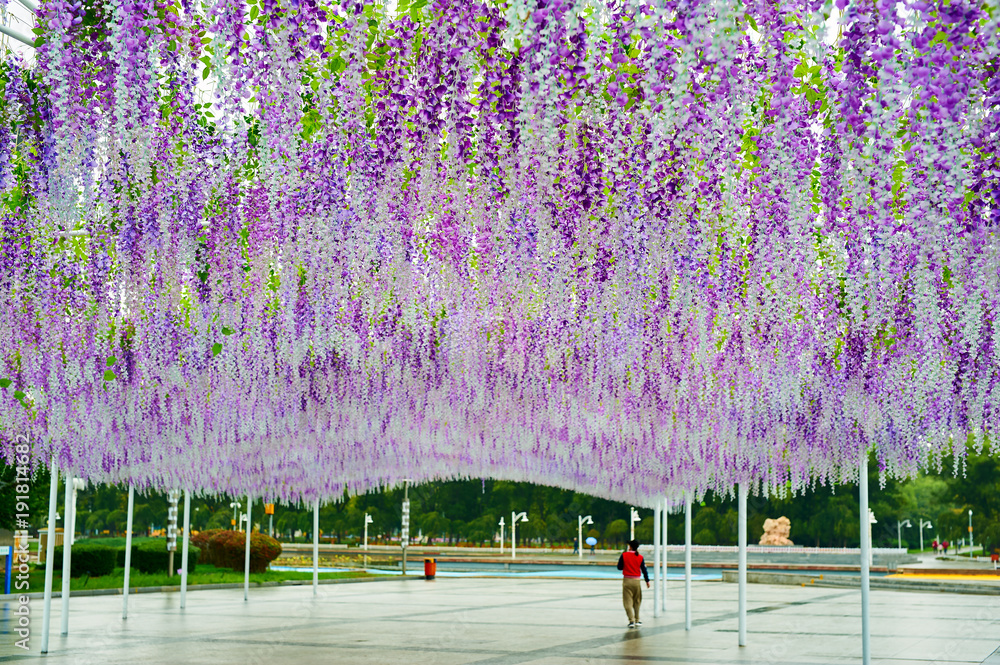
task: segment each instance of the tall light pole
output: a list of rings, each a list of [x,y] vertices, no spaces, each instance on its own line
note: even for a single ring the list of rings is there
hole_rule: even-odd
[[[363,548],[366,552],[368,549],[368,525],[374,522],[370,514],[365,513],[364,526],[364,535]]]
[[[241,503],[237,501],[230,503],[230,507],[233,508],[234,512],[232,521],[232,525],[235,531],[237,524],[237,510],[241,507]]]
[[[583,546],[582,527],[585,524],[592,525],[593,523],[592,516],[588,515],[589,516],[578,516],[578,558],[582,559]]]
[[[867,538],[868,546],[867,551],[868,565],[870,568],[873,564],[872,539],[872,525],[877,523],[873,510],[869,509],[868,512],[868,540]]]
[[[404,578],[406,574],[407,550],[408,538],[409,534],[410,508],[408,497],[408,485],[411,479],[404,479],[404,499],[402,509],[402,523],[401,536],[402,558],[402,564],[401,571]]]
[[[636,522],[640,522],[641,518],[638,512],[634,507],[630,507],[630,541],[635,539],[634,530],[634,526]]]
[[[511,549],[512,559],[516,558],[516,525],[519,521],[528,522],[527,512],[516,513],[512,511],[511,528]]]
[[[973,532],[972,519],[973,511],[970,509],[968,510],[969,522],[968,530],[969,534],[969,541],[970,551],[969,555],[971,560],[973,553]]]
[[[503,555],[504,543],[504,532],[505,522],[503,517],[501,517],[498,524],[500,528],[500,554]]]
[[[906,527],[912,527],[912,525],[908,519],[901,521],[897,520],[897,544],[898,548],[901,548],[901,528],[905,526]]]
[[[933,527],[932,523],[928,520],[924,520],[923,518],[919,518],[920,536],[920,548],[922,553],[924,548],[923,541],[923,535],[922,533],[924,528],[931,528]]]

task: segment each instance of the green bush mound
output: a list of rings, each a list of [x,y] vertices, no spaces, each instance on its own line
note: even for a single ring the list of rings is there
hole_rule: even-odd
[[[245,531],[213,530],[213,533],[203,532],[197,535],[199,542],[206,542],[206,547],[203,551],[201,561],[222,568],[228,568],[241,573],[245,565]],[[261,533],[253,533],[251,537],[250,550],[250,572],[261,573],[266,571],[270,562],[278,557],[282,550],[281,544],[275,539]]]
[[[77,578],[84,576],[95,577],[111,574],[116,566],[116,548],[105,545],[82,542],[77,542],[71,548],[71,560],[70,577]],[[59,545],[54,548],[53,571],[62,571],[64,546]]]
[[[144,573],[159,573],[168,571],[169,561],[169,553],[166,548],[166,540],[159,542],[155,541],[145,542],[133,546],[131,563],[132,567]],[[189,545],[187,570],[189,574],[195,571],[200,555],[200,549]],[[174,559],[175,568],[180,568],[182,561],[181,546],[179,542]],[[169,575],[175,574],[175,571],[169,571]]]
[[[152,540],[132,545],[131,567],[145,573],[168,573],[169,559],[169,553],[166,549],[166,540]],[[188,566],[189,574],[194,572],[200,559],[201,550],[189,543]],[[125,547],[116,549],[116,562],[118,567],[125,568]],[[182,547],[179,541],[174,560],[176,569],[181,566]],[[74,558],[76,549],[74,545]]]

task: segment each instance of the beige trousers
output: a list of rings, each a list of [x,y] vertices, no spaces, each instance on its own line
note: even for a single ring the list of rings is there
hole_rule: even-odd
[[[623,604],[630,623],[639,621],[639,611],[642,599],[642,591],[641,580],[636,578],[623,578]]]

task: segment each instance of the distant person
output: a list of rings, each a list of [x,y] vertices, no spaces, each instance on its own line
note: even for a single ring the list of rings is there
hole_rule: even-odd
[[[579,550],[579,543],[577,538],[574,538],[573,543],[573,553],[574,555],[578,554]]]
[[[944,555],[948,555],[948,549],[950,545],[949,541],[945,540],[942,544]]]
[[[642,597],[642,589],[640,581],[640,576],[645,579],[646,588],[650,587],[649,578],[643,557],[638,553],[639,541],[633,539],[628,543],[629,549],[622,553],[618,561],[617,568],[623,572],[623,604],[629,621],[628,628],[635,628],[642,625],[639,614]]]
[[[939,547],[938,539],[934,539],[931,544],[932,544],[932,549],[934,553],[935,557],[937,555]]]

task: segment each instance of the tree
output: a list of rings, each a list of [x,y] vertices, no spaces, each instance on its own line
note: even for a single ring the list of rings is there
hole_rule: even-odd
[[[629,527],[627,522],[623,519],[619,519],[611,522],[605,530],[605,538],[609,541],[615,542],[616,546],[620,546],[624,538],[629,533]]]
[[[298,526],[299,516],[296,512],[285,510],[277,518],[275,527],[278,533],[284,534],[289,538],[291,538]]]
[[[654,538],[654,528],[655,516],[646,516],[635,527],[635,537],[642,542],[652,542]]]
[[[298,514],[297,529],[308,537],[311,537],[313,533],[313,516],[310,511],[308,512],[302,511],[304,512]]]
[[[146,535],[149,535],[150,530],[155,524],[165,522],[165,513],[160,520],[153,509],[148,503],[134,506],[133,523],[133,532],[142,530],[146,530]]]
[[[216,510],[207,521],[206,529],[223,529],[225,530],[232,529],[232,514],[226,510]]]
[[[491,514],[487,514],[473,520],[468,523],[467,528],[467,534],[470,542],[479,543],[491,543],[496,533],[497,525],[498,520]]]
[[[702,545],[715,545],[719,544],[714,532],[707,528],[703,528],[695,533],[692,538],[693,544]]]
[[[114,510],[108,514],[106,523],[116,534],[125,531],[127,524],[127,513],[123,510]]]
[[[434,537],[442,537],[447,534],[450,527],[450,521],[443,515],[433,511],[420,516],[419,527],[428,539],[429,544]]]
[[[98,535],[105,527],[109,513],[109,511],[104,509],[100,509],[89,514],[84,524],[85,533],[92,535]]]

